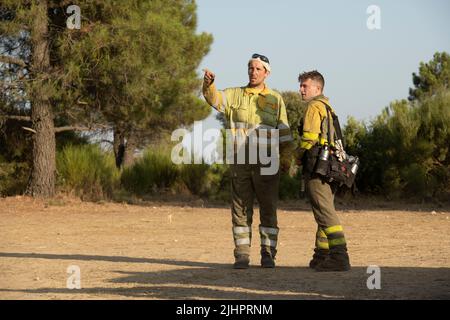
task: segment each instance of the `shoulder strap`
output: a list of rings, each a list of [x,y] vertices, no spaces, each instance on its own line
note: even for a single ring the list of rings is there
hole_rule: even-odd
[[[346,148],[343,137],[342,132],[338,118],[338,116],[333,112],[331,108],[328,104],[321,100],[318,101],[320,101],[325,105],[327,112],[327,116],[329,112],[330,113],[333,120],[333,124],[335,132],[336,135],[339,140],[341,140],[343,148],[345,149]],[[331,141],[330,133],[331,119],[332,118],[328,117],[328,141]]]

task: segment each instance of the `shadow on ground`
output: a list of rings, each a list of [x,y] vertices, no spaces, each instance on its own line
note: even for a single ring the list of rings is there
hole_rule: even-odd
[[[367,267],[356,266],[349,272],[318,273],[306,267],[278,266],[274,269],[263,269],[255,265],[246,270],[235,270],[228,264],[145,258],[138,258],[119,256],[45,254],[23,253],[0,253],[0,258],[40,259],[94,261],[142,264],[142,271],[134,272],[114,270],[116,277],[106,280],[105,287],[84,288],[79,290],[70,290],[65,288],[13,289],[0,289],[0,292],[20,292],[34,294],[74,294],[91,295],[95,298],[99,298],[103,295],[114,295],[118,298],[187,299],[315,299],[450,299],[450,268],[390,267],[381,267],[381,289],[368,290],[367,285],[368,278],[373,274],[367,274]],[[159,264],[174,267],[169,270],[150,272],[146,271],[146,264]]]

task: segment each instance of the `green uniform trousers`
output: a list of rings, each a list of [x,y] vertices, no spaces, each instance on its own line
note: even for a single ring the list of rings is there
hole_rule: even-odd
[[[260,222],[259,229],[261,241],[261,254],[267,253],[275,257],[279,229],[277,225],[277,205],[279,185],[279,173],[272,175],[261,175],[261,166],[256,164],[234,164],[230,165],[231,177],[231,186],[232,202],[231,206],[232,220],[232,229],[235,246],[234,253],[235,257],[242,254],[249,255],[252,235],[253,207],[255,196],[259,204],[260,212]]]
[[[319,177],[313,175],[310,177],[306,178],[306,185],[308,196],[310,200],[314,217],[317,223],[318,227],[316,235],[316,241],[315,245],[316,249],[329,249],[338,248],[346,245],[344,233],[335,209],[334,202],[334,197],[335,191],[330,184],[325,182]]]

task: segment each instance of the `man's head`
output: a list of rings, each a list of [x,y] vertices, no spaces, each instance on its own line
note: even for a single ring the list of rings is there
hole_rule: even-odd
[[[257,87],[262,85],[269,74],[271,70],[268,58],[262,55],[257,54],[253,54],[251,59],[249,60],[248,65],[249,87]]]
[[[305,72],[299,75],[298,79],[300,83],[300,92],[302,99],[306,101],[310,100],[315,97],[322,94],[324,86],[324,78],[318,71],[314,70],[309,72]]]

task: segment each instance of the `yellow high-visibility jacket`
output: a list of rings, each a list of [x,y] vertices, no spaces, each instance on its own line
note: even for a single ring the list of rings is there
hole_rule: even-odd
[[[329,99],[322,95],[319,95],[311,100],[308,104],[306,110],[303,120],[303,132],[300,139],[299,152],[302,154],[306,150],[310,150],[316,143],[323,145],[328,142],[328,117],[331,117],[331,113],[327,115],[327,110],[325,104],[329,106],[333,113],[335,112],[329,103]],[[332,117],[331,119],[330,128],[330,132],[332,139],[334,136],[334,130]],[[334,145],[333,138],[329,145]]]
[[[207,102],[218,111],[224,113],[227,123],[227,128],[238,131],[245,132],[252,129],[277,129],[279,133],[280,153],[281,161],[286,160],[293,155],[294,145],[288,121],[286,109],[284,102],[280,94],[270,89],[266,86],[262,89],[254,89],[246,86],[229,88],[219,91],[216,88],[213,82],[210,86],[203,85],[203,94]]]

